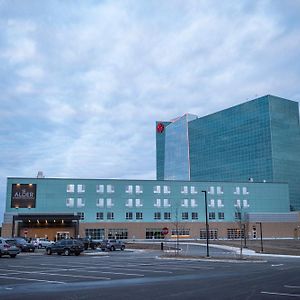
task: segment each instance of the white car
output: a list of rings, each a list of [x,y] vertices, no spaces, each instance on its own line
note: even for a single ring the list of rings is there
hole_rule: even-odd
[[[45,248],[55,243],[53,242],[55,241],[49,241],[48,239],[44,238],[37,238],[37,239],[33,241],[34,245],[39,248]]]

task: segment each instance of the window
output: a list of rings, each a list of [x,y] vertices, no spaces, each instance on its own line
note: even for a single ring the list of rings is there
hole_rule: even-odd
[[[189,236],[190,234],[190,229],[180,228],[176,228],[178,229],[172,229],[171,233],[173,237],[174,236]]]
[[[230,239],[237,239],[244,238],[244,229],[230,228],[228,229],[227,230],[227,238]]]
[[[153,191],[155,193],[159,193],[157,194],[161,193],[161,187],[159,186],[154,186]]]
[[[198,218],[198,213],[196,212],[192,212],[192,220],[197,220]]]
[[[224,212],[218,212],[218,219],[220,220],[224,220]]]
[[[77,192],[80,193],[84,193],[85,191],[85,185],[81,184],[78,184],[77,187]]]
[[[68,184],[67,187],[67,192],[70,193],[74,193],[75,188],[74,184]]]
[[[191,199],[191,207],[197,207],[198,205],[195,199]]]
[[[209,212],[209,219],[211,220],[215,219],[215,212]]]
[[[155,212],[154,215],[154,219],[156,220],[160,220],[161,218],[161,213],[159,212]]]
[[[146,239],[163,239],[164,237],[164,235],[162,233],[162,229],[158,228],[146,228]]]
[[[191,194],[197,194],[197,188],[195,186],[191,186],[190,188]]]
[[[104,218],[104,216],[103,212],[97,212],[96,215],[96,219],[99,220],[103,220]]]
[[[223,194],[223,187],[219,186],[217,186],[217,194]]]
[[[215,207],[215,200],[214,199],[210,199],[210,203],[207,205],[210,207]]]
[[[66,201],[66,206],[69,207],[74,207],[74,198],[67,198]]]
[[[103,229],[85,229],[85,236],[90,238],[93,239],[104,239],[105,237],[105,230]]]
[[[241,206],[241,202],[238,198],[236,201],[236,204],[233,206],[240,208]]]
[[[234,194],[235,194],[239,195],[240,193],[240,187],[236,187]]]
[[[168,194],[172,191],[170,191],[170,186],[163,186],[164,194]]]
[[[121,229],[111,228],[113,229],[108,229],[108,239],[128,239],[128,230],[126,229]]]
[[[181,189],[181,193],[184,194],[188,194],[188,186],[182,186]]]
[[[237,220],[241,220],[241,212],[235,212],[235,219]]]
[[[142,207],[143,205],[142,201],[140,200],[142,199],[135,199],[136,208],[137,207]]]
[[[188,212],[182,212],[182,220],[188,220]]]
[[[184,207],[188,207],[188,199],[182,199],[181,202],[181,206]]]
[[[80,208],[85,206],[85,199],[81,198],[77,198],[77,207],[79,207]]]
[[[217,202],[218,208],[224,207],[224,206],[221,199],[218,199]]]
[[[77,212],[77,214],[80,218],[80,220],[84,220],[84,212]]]
[[[155,203],[154,204],[155,207],[161,207],[161,199],[156,199]]]
[[[97,198],[96,205],[98,207],[104,207],[104,199],[103,198],[99,198],[98,200]]]
[[[131,212],[126,212],[126,220],[132,220],[133,218],[133,213]]]
[[[244,195],[248,195],[249,193],[247,189],[247,187],[243,187],[242,190],[242,191]]]
[[[249,208],[250,205],[249,205],[247,200],[245,198],[243,201],[243,207],[245,208]]]
[[[217,240],[218,238],[218,233],[217,229],[212,229],[208,231],[208,233],[209,239],[213,240]],[[206,229],[200,229],[200,239],[206,239],[207,235],[206,234]]]
[[[215,187],[211,186],[208,192],[210,194],[214,194],[215,192],[214,188]]]
[[[96,192],[99,193],[104,193],[104,185],[96,185]]]
[[[164,207],[170,207],[171,205],[169,199],[164,199]]]
[[[107,212],[107,220],[113,220],[114,218],[114,212]]]
[[[132,207],[133,205],[133,199],[127,199],[126,202],[125,206],[128,207]]]
[[[143,218],[143,213],[141,212],[136,212],[136,220],[142,220]]]
[[[114,193],[114,186],[112,185],[107,185],[106,189],[107,187],[107,193]]]
[[[111,198],[107,198],[106,201],[107,207],[109,208],[114,206],[113,200]]]
[[[135,190],[136,188],[136,194],[144,193],[143,192],[143,187],[140,185],[136,185]]]
[[[171,213],[169,212],[164,212],[164,219],[166,220],[170,220],[171,218]]]
[[[125,192],[128,193],[132,194],[133,192],[133,186],[132,185],[128,185],[126,188]]]

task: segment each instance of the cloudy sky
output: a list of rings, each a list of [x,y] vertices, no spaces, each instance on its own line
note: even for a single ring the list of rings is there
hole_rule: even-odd
[[[39,169],[48,177],[155,179],[155,120],[170,120],[187,112],[202,116],[266,94],[274,94],[296,101],[300,101],[300,0],[249,1],[153,0],[118,1],[74,0],[57,1],[23,0],[0,0],[0,209],[0,221],[2,221],[5,203],[6,177],[11,176],[35,177]]]

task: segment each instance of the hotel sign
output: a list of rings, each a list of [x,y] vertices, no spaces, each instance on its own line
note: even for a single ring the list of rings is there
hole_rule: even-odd
[[[35,208],[36,204],[36,184],[12,184],[11,205],[12,208]]]

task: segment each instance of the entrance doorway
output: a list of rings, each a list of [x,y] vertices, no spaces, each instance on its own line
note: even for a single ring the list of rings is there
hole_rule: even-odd
[[[57,232],[56,235],[56,240],[66,239],[70,238],[70,232]]]

